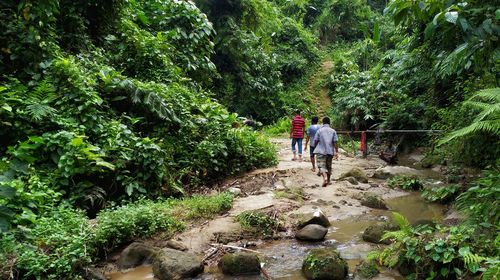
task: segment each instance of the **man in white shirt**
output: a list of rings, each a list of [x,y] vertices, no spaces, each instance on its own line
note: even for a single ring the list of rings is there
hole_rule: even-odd
[[[314,153],[316,156],[317,165],[319,169],[319,171],[323,177],[323,182],[322,187],[326,187],[330,183],[332,162],[333,157],[337,155],[338,151],[337,143],[338,137],[336,131],[330,127],[330,120],[327,116],[322,119],[323,125],[317,132],[315,136],[313,141],[315,145]]]

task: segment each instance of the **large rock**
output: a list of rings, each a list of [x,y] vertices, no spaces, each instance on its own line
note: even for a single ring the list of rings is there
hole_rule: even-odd
[[[353,177],[358,181],[362,183],[368,183],[368,178],[364,171],[358,168],[355,167],[350,170],[349,171],[342,174],[341,174],[340,178],[341,180],[345,178],[352,177]]]
[[[320,279],[331,280],[341,280],[345,279],[348,274],[348,266],[346,262],[340,257],[339,253],[332,248],[319,248],[310,250],[305,259],[302,266],[302,270],[307,279],[322,280]]]
[[[143,264],[147,264],[151,263],[156,255],[160,249],[155,247],[146,245],[142,243],[135,242],[130,245],[124,250],[122,252],[119,259],[118,258],[117,264],[120,269],[126,269],[138,266]]]
[[[256,275],[260,274],[260,263],[258,259],[257,255],[249,253],[243,252],[239,252],[237,253],[233,253],[225,254],[219,263],[219,266],[224,274],[236,276],[237,275]]]
[[[328,231],[328,229],[320,225],[312,224],[310,224],[301,229],[296,233],[295,237],[300,240],[307,241],[316,241],[323,240]]]
[[[311,224],[315,224],[320,225],[324,227],[329,227],[330,223],[328,219],[320,209],[319,209],[314,212],[307,215],[300,221],[299,222],[299,228],[302,228],[306,226]]]
[[[200,259],[196,255],[186,252],[184,252],[168,248],[164,248],[157,254],[153,263],[153,272],[155,277],[160,280],[167,280],[188,279],[194,277],[203,272],[204,267]]]
[[[388,209],[388,208],[384,200],[380,197],[376,195],[372,194],[366,194],[360,199],[361,205],[372,208],[379,209]]]
[[[374,178],[383,179],[387,179],[393,177],[397,175],[403,175],[411,177],[414,176],[420,176],[421,172],[419,170],[412,168],[404,166],[387,166],[376,169],[372,177]]]
[[[365,241],[378,244],[390,244],[391,242],[390,240],[386,239],[387,240],[382,240],[382,238],[383,234],[387,231],[394,231],[399,229],[398,226],[390,222],[382,222],[384,223],[379,223],[369,226],[364,232],[361,238]]]

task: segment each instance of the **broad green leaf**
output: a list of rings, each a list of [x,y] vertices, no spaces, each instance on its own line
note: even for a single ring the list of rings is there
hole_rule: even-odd
[[[450,22],[451,23],[456,24],[458,17],[458,12],[453,11],[451,12],[447,12],[445,13],[445,17],[446,21]]]
[[[71,145],[77,147],[82,145],[83,143],[83,138],[79,137],[75,137],[77,138],[73,138],[71,142]]]
[[[0,197],[9,198],[13,198],[16,193],[16,189],[8,186],[0,186]]]

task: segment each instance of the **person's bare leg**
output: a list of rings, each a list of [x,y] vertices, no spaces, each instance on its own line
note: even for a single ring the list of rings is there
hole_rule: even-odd
[[[331,173],[327,173],[327,184],[330,184],[331,179],[330,181],[331,177]]]
[[[315,156],[312,156],[311,159],[312,167],[312,171],[315,172],[316,171]]]
[[[328,176],[326,172],[322,172],[321,174],[323,178],[323,182],[322,187],[326,187],[328,183],[327,176]]]

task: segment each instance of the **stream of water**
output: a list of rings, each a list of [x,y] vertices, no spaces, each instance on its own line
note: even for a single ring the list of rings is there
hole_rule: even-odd
[[[421,197],[419,193],[410,193],[409,195],[391,199],[386,201],[391,211],[374,209],[367,214],[333,222],[324,241],[316,243],[308,243],[295,240],[283,240],[273,241],[255,249],[261,253],[266,263],[264,267],[272,279],[287,280],[300,280],[305,279],[301,272],[302,261],[308,250],[312,248],[328,246],[336,248],[348,263],[351,274],[358,263],[371,251],[383,248],[379,245],[364,242],[361,237],[364,230],[369,226],[390,216],[392,211],[396,211],[404,215],[412,223],[421,220],[431,220],[439,222],[443,217],[443,205],[426,203]],[[149,280],[154,279],[151,266],[142,266],[125,273],[116,272],[107,276],[113,280]],[[217,268],[206,268],[206,272],[195,279],[203,280],[216,279],[224,280],[229,279],[240,279],[244,280],[263,279],[259,276],[231,277],[222,275]],[[395,272],[388,270],[382,272],[378,279],[403,279]]]

